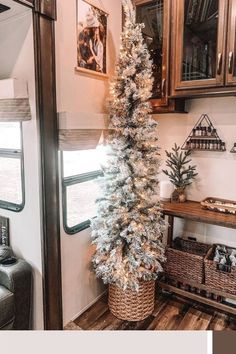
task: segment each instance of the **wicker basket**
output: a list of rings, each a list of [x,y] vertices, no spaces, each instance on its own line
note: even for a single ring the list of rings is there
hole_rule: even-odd
[[[148,282],[141,282],[139,288],[138,292],[132,290],[128,290],[124,291],[118,287],[114,285],[109,285],[109,298],[108,302],[111,313],[118,318],[123,320],[132,321],[139,321],[143,320],[153,313],[154,308],[155,296],[155,281],[150,281]]]
[[[176,278],[187,280],[200,284],[204,283],[204,259],[207,253],[211,246],[206,244],[200,243],[195,241],[187,240],[181,238],[177,238],[174,242],[174,248],[167,248],[166,253],[167,262],[165,263],[164,268],[166,275]]]
[[[236,267],[225,267],[224,271],[219,269],[219,264],[212,259],[214,259],[215,251],[217,245],[214,245],[210,251],[209,251],[205,260],[205,281],[206,285],[217,290],[222,291],[225,293],[236,295]],[[225,246],[229,249],[231,247]]]

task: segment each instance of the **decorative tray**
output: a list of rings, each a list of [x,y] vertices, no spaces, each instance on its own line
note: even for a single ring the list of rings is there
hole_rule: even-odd
[[[236,215],[236,201],[226,200],[218,198],[210,197],[209,197],[204,200],[201,203],[202,208],[207,209],[213,211],[230,214],[232,214]]]

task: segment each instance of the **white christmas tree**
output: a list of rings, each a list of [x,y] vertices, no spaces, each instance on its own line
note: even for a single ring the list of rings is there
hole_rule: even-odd
[[[138,290],[140,281],[146,281],[155,280],[162,269],[161,263],[165,260],[162,238],[167,225],[162,217],[160,201],[157,197],[159,190],[158,176],[160,161],[157,133],[157,124],[150,116],[150,104],[148,100],[151,96],[153,82],[152,75],[152,64],[148,50],[143,40],[142,33],[143,25],[136,23],[136,15],[131,0],[122,0],[125,16],[125,23],[122,35],[121,49],[116,71],[116,77],[111,87],[110,113],[111,133],[108,139],[109,153],[108,152],[109,162],[104,171],[105,179],[103,197],[97,201],[98,205],[98,215],[92,222],[92,236],[93,242],[96,246],[96,252],[93,259],[93,263],[96,273],[105,283],[114,284],[124,289],[130,288]]]

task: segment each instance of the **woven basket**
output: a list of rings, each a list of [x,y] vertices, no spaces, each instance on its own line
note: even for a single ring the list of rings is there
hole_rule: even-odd
[[[124,291],[118,287],[114,285],[109,285],[109,298],[108,302],[111,313],[116,317],[123,320],[130,321],[139,321],[143,320],[153,313],[154,308],[155,296],[155,281],[150,281],[148,282],[141,282],[139,288],[138,292],[132,290],[128,290]]]
[[[164,270],[167,275],[172,277],[191,281],[200,284],[204,283],[204,259],[207,253],[211,246],[206,244],[180,238],[177,238],[174,243],[174,248],[167,248],[166,253],[167,262],[164,265]]]
[[[214,245],[210,251],[209,251],[205,260],[205,281],[206,285],[217,290],[222,291],[225,293],[236,295],[236,267],[228,267],[225,271],[221,270],[219,270],[219,264],[212,259],[214,259],[215,251],[217,245]],[[225,246],[229,249],[231,247]]]

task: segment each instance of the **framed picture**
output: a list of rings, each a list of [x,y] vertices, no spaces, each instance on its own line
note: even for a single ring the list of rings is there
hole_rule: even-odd
[[[107,72],[107,48],[108,14],[102,10],[85,0],[77,0],[77,65],[76,70],[85,73],[94,74],[99,75],[104,77],[108,77]]]

